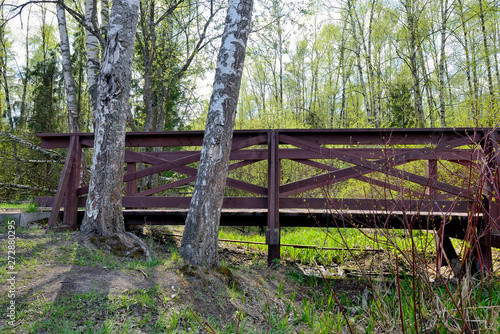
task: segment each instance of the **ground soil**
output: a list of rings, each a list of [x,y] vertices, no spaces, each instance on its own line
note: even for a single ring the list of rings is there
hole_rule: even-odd
[[[391,257],[375,253],[367,253],[355,259],[346,259],[343,265],[331,264],[305,265],[283,261],[277,268],[268,268],[266,264],[266,254],[235,244],[221,242],[219,255],[224,267],[217,269],[206,269],[189,265],[179,259],[145,269],[137,269],[109,268],[95,260],[89,266],[68,262],[56,254],[63,252],[74,246],[78,238],[78,232],[48,235],[36,228],[17,234],[18,240],[40,240],[36,247],[24,249],[17,256],[28,264],[18,266],[16,301],[30,306],[36,299],[42,299],[48,303],[55,303],[70,295],[97,292],[111,298],[142,289],[156,289],[164,295],[162,308],[174,312],[178,308],[188,308],[196,310],[205,317],[217,319],[223,328],[226,323],[234,322],[239,311],[244,309],[248,325],[265,332],[270,327],[268,310],[266,304],[271,306],[278,314],[286,314],[286,301],[295,293],[294,303],[302,303],[304,299],[309,299],[314,293],[314,289],[325,289],[325,284],[303,284],[310,277],[325,275],[330,289],[338,295],[354,300],[365,293],[368,283],[362,278],[373,273],[383,278],[393,265]],[[163,252],[162,258],[168,258],[169,252],[178,245],[179,239],[165,236],[160,231],[150,236],[157,252]],[[148,310],[140,305],[129,305],[128,311],[139,316]],[[8,287],[5,283],[6,275],[2,275],[2,283],[0,287],[0,295],[6,296]],[[499,268],[500,254],[494,251],[495,268]],[[0,321],[0,328],[6,328],[6,319],[3,315]],[[2,234],[0,240],[3,250],[6,243],[6,235]],[[233,290],[241,297],[229,296],[227,287]],[[29,322],[34,320],[26,317],[23,321]],[[48,258],[42,254],[54,254]],[[300,324],[296,332],[301,331]],[[406,266],[402,260],[401,265]]]

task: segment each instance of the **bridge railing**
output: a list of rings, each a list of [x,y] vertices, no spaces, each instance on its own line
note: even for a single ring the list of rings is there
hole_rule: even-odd
[[[269,260],[279,257],[280,227],[287,225],[279,219],[287,209],[314,211],[327,210],[327,215],[348,214],[357,211],[386,215],[411,211],[430,216],[443,215],[463,215],[462,221],[468,221],[473,210],[479,206],[484,217],[482,226],[482,242],[485,247],[500,246],[498,222],[500,211],[498,168],[498,131],[493,129],[344,129],[340,130],[242,130],[234,132],[229,170],[235,171],[260,162],[260,177],[246,174],[246,178],[236,179],[231,172],[226,182],[228,188],[236,189],[241,196],[226,196],[222,207],[227,209],[258,210],[267,212],[266,242],[269,246]],[[165,193],[193,183],[197,172],[196,165],[199,161],[203,131],[127,133],[126,144],[123,206],[127,208],[188,208],[191,197]],[[93,135],[84,133],[74,134],[40,134],[43,148],[68,148],[67,157],[55,198],[38,198],[40,205],[53,207],[49,227],[55,224],[61,207],[64,207],[63,224],[76,228],[78,207],[84,207],[89,187],[82,186],[81,173],[82,150],[93,147]],[[150,189],[137,186],[140,179],[167,172],[184,177],[158,184]],[[302,225],[314,226],[310,221]]]

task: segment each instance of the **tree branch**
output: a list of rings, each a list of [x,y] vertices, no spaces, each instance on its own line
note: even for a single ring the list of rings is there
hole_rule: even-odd
[[[3,131],[0,130],[0,135],[8,138],[13,141],[21,144],[50,158],[56,160],[63,160],[64,158],[62,155],[54,151],[50,150],[46,150],[26,140],[16,136],[7,132]]]

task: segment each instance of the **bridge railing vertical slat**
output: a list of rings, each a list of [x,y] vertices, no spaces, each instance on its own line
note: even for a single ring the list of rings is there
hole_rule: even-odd
[[[268,211],[266,237],[266,243],[268,246],[268,266],[272,266],[275,264],[275,260],[280,259],[280,234],[279,211],[279,190],[281,175],[281,165],[279,157],[279,132],[270,130],[268,133],[268,151],[269,155],[268,160]]]
[[[137,192],[137,179],[132,179],[134,180],[127,181],[126,184],[126,196],[132,196],[136,194]],[[136,162],[128,162],[127,165],[127,173],[131,173],[136,172]]]

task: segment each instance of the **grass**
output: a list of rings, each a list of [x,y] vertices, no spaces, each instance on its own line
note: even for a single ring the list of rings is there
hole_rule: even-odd
[[[427,233],[413,235],[416,247],[412,248],[405,233],[390,230],[384,239],[356,230],[289,229],[283,232],[282,243],[314,244],[326,247],[342,247],[342,239],[354,248],[383,247],[394,265],[388,267],[389,273],[379,272],[377,276],[363,275],[356,278],[328,279],[307,275],[285,261],[278,270],[267,270],[263,256],[257,256],[263,247],[256,245],[242,246],[257,253],[251,264],[235,265],[227,258],[223,264],[229,266],[240,283],[222,284],[218,274],[196,269],[194,273],[183,271],[184,264],[174,244],[166,244],[146,236],[145,240],[153,249],[154,262],[118,259],[99,250],[91,251],[78,246],[76,232],[46,233],[41,230],[19,229],[16,250],[19,287],[40,284],[35,278],[49,266],[58,266],[80,268],[97,268],[128,273],[140,271],[147,275],[143,282],[168,274],[176,277],[175,289],[161,280],[146,287],[139,286],[114,293],[103,293],[98,286],[86,292],[57,291],[57,299],[40,289],[20,296],[17,300],[18,327],[11,329],[0,321],[5,333],[129,333],[138,332],[161,333],[333,333],[337,332],[372,333],[460,333],[469,328],[482,334],[499,331],[500,295],[500,282],[495,275],[481,281],[466,276],[456,283],[445,280],[431,283],[421,251],[432,247]],[[319,261],[333,261],[337,265],[365,257],[370,253],[359,251],[332,252],[282,248],[288,260],[311,264],[314,269]],[[257,234],[246,236],[234,230],[222,229],[220,238],[263,241],[263,237]],[[0,258],[0,287],[6,287],[5,258]],[[401,252],[414,252],[415,264],[401,261]],[[0,312],[4,312],[9,302],[6,294],[0,293]],[[4,252],[6,243],[2,240],[0,249]],[[0,225],[0,231],[4,233],[5,225]]]
[[[25,201],[25,202],[5,203],[0,203],[0,209],[15,209],[25,213],[38,212],[39,209],[37,204],[33,201]]]
[[[370,231],[354,229],[298,228],[281,229],[281,244],[311,245],[319,247],[315,249],[304,249],[289,247],[281,247],[282,258],[291,261],[298,261],[305,264],[322,263],[342,263],[345,258],[363,254],[365,250],[408,250],[412,248],[412,239],[419,252],[435,254],[436,250],[433,233],[426,231],[414,231],[412,238],[407,238],[407,232],[400,230],[381,230],[375,234]],[[254,233],[244,234],[235,229],[220,229],[219,239],[226,239],[259,242],[265,242],[265,236]],[[261,251],[268,250],[266,245],[245,245],[245,247]],[[319,248],[338,248],[342,250],[323,250]]]

